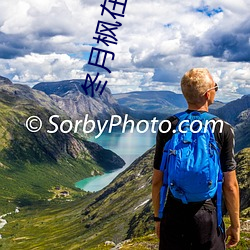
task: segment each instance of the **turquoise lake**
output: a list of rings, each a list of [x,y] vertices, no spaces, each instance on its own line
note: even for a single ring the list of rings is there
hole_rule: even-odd
[[[120,156],[126,163],[124,167],[113,172],[109,173],[105,173],[104,175],[91,177],[79,181],[74,185],[78,188],[82,189],[86,191],[94,192],[100,190],[109,184],[118,174],[122,172],[136,159],[152,147],[155,143],[156,134],[148,130],[147,132],[142,134],[135,131],[133,133],[127,132],[123,133],[119,132],[106,133],[102,135],[98,138],[90,138],[90,141],[97,143],[103,147],[111,150]]]

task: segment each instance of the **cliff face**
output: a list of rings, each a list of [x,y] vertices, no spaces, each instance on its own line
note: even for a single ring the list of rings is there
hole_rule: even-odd
[[[83,118],[85,114],[88,114],[90,119],[98,120],[103,121],[110,118],[113,114],[123,115],[123,114],[118,103],[112,96],[110,90],[106,87],[102,95],[96,94],[94,98],[88,95],[86,95],[81,86],[84,82],[84,80],[65,80],[67,81],[39,83],[32,88],[34,89],[42,91],[51,96],[51,97],[58,107],[67,113],[68,116],[74,119],[79,119]]]

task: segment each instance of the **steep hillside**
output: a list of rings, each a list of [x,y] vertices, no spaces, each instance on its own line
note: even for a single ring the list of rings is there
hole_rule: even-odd
[[[70,118],[77,119],[83,119],[85,114],[89,114],[89,119],[99,120],[103,121],[110,118],[111,115],[115,114],[122,115],[119,105],[116,101],[112,96],[110,90],[106,87],[101,97],[97,92],[93,99],[90,95],[86,95],[81,85],[86,81],[79,79],[75,80],[68,80],[56,82],[45,82],[39,83],[32,88],[44,92],[52,98],[57,105],[59,107],[67,113]]]
[[[236,155],[237,169],[237,175],[239,183],[240,188],[241,206],[241,210],[247,209],[248,207],[248,213],[246,214],[249,218],[250,216],[250,169],[250,148],[246,148],[242,150]]]
[[[235,127],[236,146],[235,147],[236,152],[237,152],[242,149],[248,147],[250,147],[250,108],[248,108],[240,113],[237,118],[236,120],[237,124]]]
[[[54,186],[63,186],[74,188],[74,183],[86,177],[121,167],[126,163],[118,156],[110,151],[103,148],[96,144],[84,141],[85,138],[75,137],[71,134],[59,132],[52,134],[47,133],[47,129],[52,130],[55,128],[48,122],[50,116],[56,114],[61,116],[56,122],[59,126],[63,119],[68,117],[63,111],[59,110],[50,97],[40,91],[32,90],[28,86],[12,84],[0,84],[0,181],[2,190],[2,194],[0,198],[0,212],[7,211],[9,206],[14,206],[28,203],[30,204],[39,200],[51,197],[53,195],[48,191]],[[25,126],[26,119],[31,116],[39,116],[43,123],[42,129],[36,133],[29,132]]]
[[[228,122],[234,127],[235,133],[236,144],[235,148],[235,152],[237,152],[242,149],[250,146],[250,115],[249,117],[250,109],[250,95],[246,95],[241,98],[228,103],[222,107],[221,107],[217,109],[211,109],[211,113],[212,113],[223,119]]]
[[[249,95],[245,95],[241,98],[230,102],[215,111],[214,113],[234,126],[238,123],[237,118],[240,114],[241,112],[246,110],[250,108],[250,93]]]
[[[83,215],[83,220],[86,226],[95,230],[95,227],[102,228],[100,233],[94,236],[91,241],[87,245],[92,245],[93,242],[99,243],[101,239],[110,240],[117,242],[118,238],[123,236],[123,239],[141,236],[148,232],[152,232],[153,228],[152,218],[151,183],[153,160],[154,149],[151,149],[138,159],[123,173],[114,180],[110,185],[100,192],[99,196],[88,206],[84,208]],[[249,148],[241,151],[235,156],[238,164],[238,168],[239,182],[242,196],[241,197],[241,210],[249,209],[250,192],[249,187],[250,186],[249,179],[250,157]],[[119,237],[117,235],[117,231],[119,231]],[[109,226],[106,225],[107,222]]]

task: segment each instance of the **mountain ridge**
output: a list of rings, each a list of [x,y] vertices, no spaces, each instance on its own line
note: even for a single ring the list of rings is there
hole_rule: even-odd
[[[87,113],[90,119],[99,120],[103,122],[108,119],[115,114],[119,115],[123,115],[123,113],[120,109],[120,107],[114,98],[112,97],[111,92],[107,86],[101,95],[97,94],[93,97],[86,95],[81,85],[83,85],[85,81],[81,79],[77,79],[73,80],[67,80],[55,82],[42,82],[37,84],[32,88],[44,92],[51,97],[53,101],[57,104],[57,106],[66,112],[68,116],[74,119],[79,119],[79,117],[84,117]]]

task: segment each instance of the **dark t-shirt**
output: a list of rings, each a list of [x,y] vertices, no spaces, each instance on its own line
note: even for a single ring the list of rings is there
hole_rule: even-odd
[[[220,158],[222,171],[225,172],[235,170],[236,164],[234,157],[234,148],[235,142],[233,129],[231,125],[220,119],[215,117],[215,121],[221,120],[223,125],[219,122],[217,122],[215,127],[214,134],[217,144],[220,149]],[[172,116],[166,119],[172,123],[171,130],[167,133],[162,133],[158,130],[156,141],[156,147],[154,161],[154,168],[158,170],[160,169],[161,161],[163,153],[164,145],[165,147],[166,142],[172,138],[173,132],[172,132],[176,127],[178,123],[178,118]],[[167,131],[169,124],[165,122],[162,126],[162,131]],[[192,112],[191,110],[187,110],[188,113]],[[223,127],[221,131],[221,126]]]

